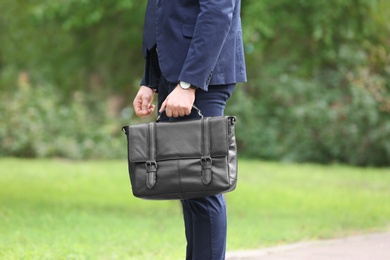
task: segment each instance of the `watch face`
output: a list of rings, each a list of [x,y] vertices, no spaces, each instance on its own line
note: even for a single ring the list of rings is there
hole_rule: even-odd
[[[180,84],[181,88],[186,89],[190,88],[191,84],[186,82],[180,81]]]

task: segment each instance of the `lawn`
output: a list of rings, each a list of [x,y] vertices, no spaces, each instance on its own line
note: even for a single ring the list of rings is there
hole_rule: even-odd
[[[146,201],[132,197],[125,161],[94,161],[78,162],[62,160],[31,160],[2,158],[0,162],[0,259],[180,259],[184,259],[185,243],[180,203],[176,201]],[[265,162],[250,160],[239,160],[239,180],[237,190],[227,195],[228,209],[228,250],[250,249],[305,240],[313,240],[383,230],[390,230],[390,169],[360,168],[336,165],[327,166],[308,164],[288,164]]]

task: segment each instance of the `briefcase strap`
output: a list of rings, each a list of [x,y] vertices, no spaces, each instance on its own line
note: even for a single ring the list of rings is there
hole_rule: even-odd
[[[192,110],[196,110],[198,114],[199,119],[200,118],[203,118],[204,117],[200,109],[198,108],[194,105],[192,106]],[[161,120],[162,115],[166,113],[166,110],[165,107],[161,113],[160,112],[156,120],[156,121],[158,124]]]
[[[202,118],[202,155],[201,159],[202,171],[202,180],[205,185],[207,185],[211,182],[212,178],[212,170],[211,172],[212,164],[212,160],[210,154],[210,118]]]
[[[149,158],[146,162],[145,165],[147,174],[146,179],[146,186],[150,189],[152,189],[156,183],[157,179],[157,172],[156,151],[156,142],[155,137],[156,139],[155,130],[155,123],[149,123],[148,128],[148,136],[149,150],[148,154]]]

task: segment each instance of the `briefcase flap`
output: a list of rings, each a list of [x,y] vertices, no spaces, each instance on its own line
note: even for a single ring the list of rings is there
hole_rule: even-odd
[[[230,135],[235,132],[232,128],[235,121],[234,117],[221,116],[219,117],[211,117],[194,120],[171,122],[166,122],[142,124],[130,126],[125,130],[128,138],[129,160],[132,162],[145,162],[149,160],[153,152],[153,157],[158,161],[177,159],[201,158],[205,151],[209,152],[210,157],[216,157],[227,156],[229,151],[229,143]]]

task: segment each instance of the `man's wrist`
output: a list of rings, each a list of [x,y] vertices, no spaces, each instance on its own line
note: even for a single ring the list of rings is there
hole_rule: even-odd
[[[147,85],[141,85],[140,88],[144,88],[152,90],[153,92],[157,92],[157,89],[149,86]]]
[[[180,80],[179,85],[183,90],[193,89],[196,90],[196,87],[187,82],[181,81]]]

